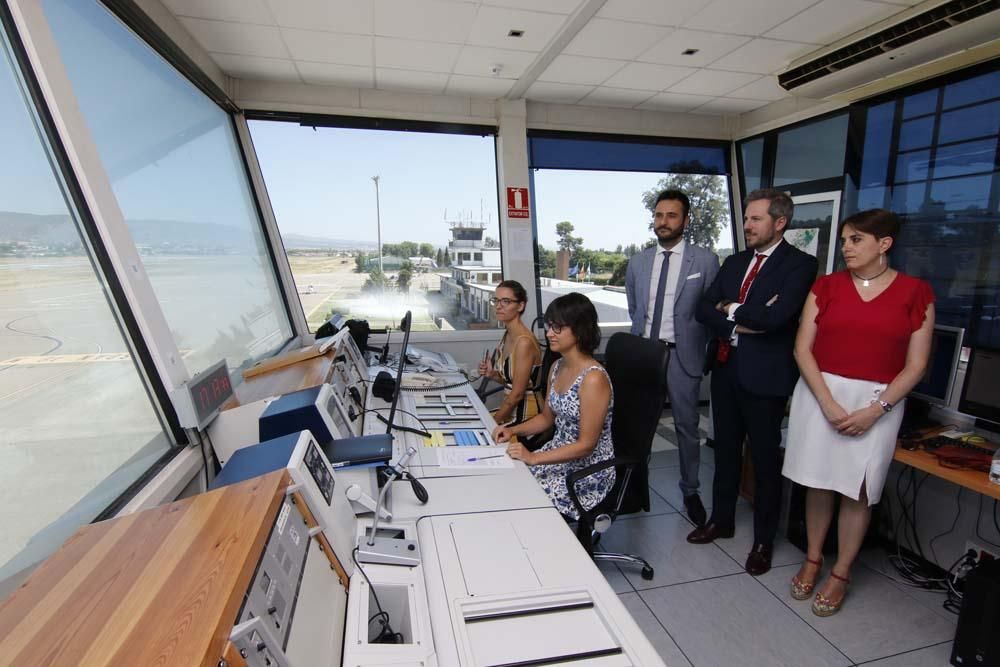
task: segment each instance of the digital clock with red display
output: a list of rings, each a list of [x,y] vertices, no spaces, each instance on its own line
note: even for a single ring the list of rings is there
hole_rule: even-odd
[[[233,389],[227,364],[224,359],[198,374],[184,385],[181,393],[183,401],[175,402],[182,427],[203,429],[214,417],[223,404],[233,396]]]

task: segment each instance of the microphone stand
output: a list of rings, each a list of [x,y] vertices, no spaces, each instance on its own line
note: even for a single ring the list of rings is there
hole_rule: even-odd
[[[417,490],[418,482],[404,470],[407,463],[416,453],[416,449],[410,446],[396,464],[387,466],[388,477],[377,499],[374,517],[369,536],[359,536],[357,557],[360,562],[390,565],[400,565],[411,567],[419,565],[420,561],[419,549],[416,541],[391,537],[377,537],[381,506],[393,482],[404,473],[408,476],[419,499],[421,495]],[[424,497],[421,502],[426,502],[426,492],[421,485]]]

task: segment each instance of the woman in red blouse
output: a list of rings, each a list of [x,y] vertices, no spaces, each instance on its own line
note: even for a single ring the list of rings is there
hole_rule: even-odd
[[[841,224],[841,248],[847,269],[817,279],[803,309],[794,351],[801,375],[792,398],[783,475],[808,488],[806,504],[808,555],[791,584],[792,597],[803,600],[811,596],[822,566],[822,546],[832,520],[835,494],[842,495],[838,525],[838,555],[828,578],[815,596],[811,611],[823,617],[839,611],[847,591],[850,568],[857,555],[870,520],[870,506],[879,501],[893,455],[903,410],[902,401],[925,373],[934,323],[933,293],[928,283],[891,269],[887,257],[901,224],[895,214],[879,209],[857,213]]]

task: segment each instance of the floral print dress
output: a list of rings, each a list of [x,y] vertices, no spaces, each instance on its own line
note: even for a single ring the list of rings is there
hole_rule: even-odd
[[[566,479],[568,474],[614,457],[611,429],[613,401],[613,393],[598,441],[590,455],[583,458],[563,463],[534,465],[529,468],[561,514],[574,519],[579,519],[578,513],[567,492]],[[606,370],[601,365],[593,365],[583,370],[565,393],[559,393],[550,385],[547,399],[555,416],[555,434],[552,440],[544,445],[539,451],[549,451],[578,440],[580,431],[580,387],[586,374],[595,369],[607,376]],[[616,474],[613,466],[580,480],[576,486],[578,498],[585,509],[590,509],[603,500],[616,481]],[[557,374],[562,360],[555,361],[553,377]]]

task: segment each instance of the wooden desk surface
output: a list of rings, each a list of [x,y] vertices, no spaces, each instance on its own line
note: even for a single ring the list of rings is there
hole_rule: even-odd
[[[120,665],[124,667],[218,665],[290,479],[283,469],[258,478],[139,513],[83,527],[37,569],[19,589],[0,606],[0,665],[39,666]]]
[[[991,483],[988,478],[988,473],[971,470],[949,468],[941,465],[936,457],[930,452],[923,450],[915,450],[909,451],[897,446],[894,455],[894,460],[918,469],[982,494],[993,498],[1000,499],[1000,485]]]
[[[230,400],[222,408],[227,409],[269,397],[317,386],[326,382],[333,362],[333,350],[325,354],[292,364],[245,380],[234,388],[235,400]]]

